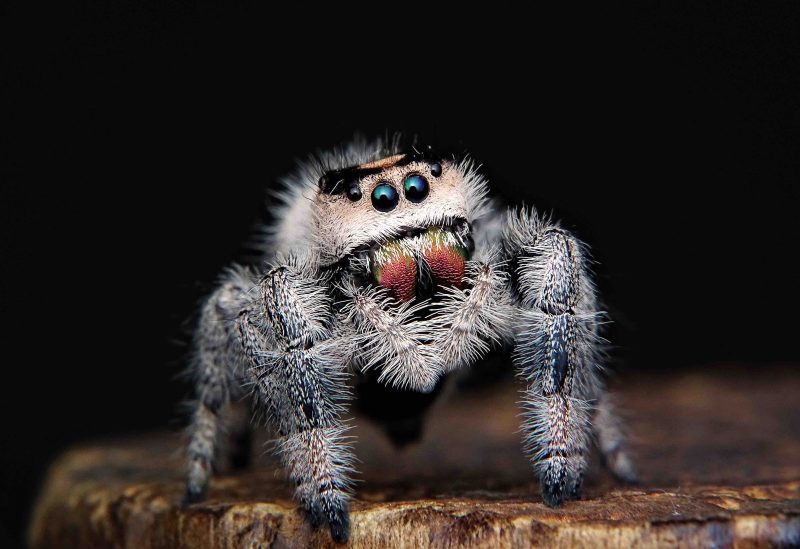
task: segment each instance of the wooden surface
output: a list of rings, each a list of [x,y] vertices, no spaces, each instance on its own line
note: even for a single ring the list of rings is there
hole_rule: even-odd
[[[701,372],[629,377],[616,384],[617,401],[626,412],[643,484],[633,489],[616,485],[596,462],[590,470],[583,499],[554,510],[542,505],[531,469],[519,450],[517,395],[510,382],[489,391],[447,395],[433,407],[423,441],[398,453],[374,425],[357,417],[353,421],[362,478],[352,508],[352,547],[526,547],[531,545],[561,547],[702,546],[735,547],[800,546],[800,371],[796,368],[739,368],[719,366]],[[161,434],[86,445],[69,451],[52,465],[30,527],[32,547],[301,547],[331,545],[327,529],[312,531],[289,497],[291,492],[268,453],[257,458],[254,468],[238,474],[221,473],[214,479],[207,502],[181,510],[178,505],[183,490],[179,434]]]

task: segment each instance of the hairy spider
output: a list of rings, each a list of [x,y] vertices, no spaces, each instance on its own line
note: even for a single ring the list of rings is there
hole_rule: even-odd
[[[600,379],[603,340],[598,334],[603,319],[589,271],[587,247],[564,229],[526,208],[499,213],[487,197],[488,185],[471,160],[439,157],[429,149],[403,150],[397,138],[369,143],[359,140],[339,151],[319,154],[286,180],[281,205],[264,248],[264,270],[237,266],[227,270],[215,292],[205,302],[195,336],[194,376],[198,398],[189,432],[187,502],[198,501],[206,492],[226,406],[249,390],[277,436],[277,450],[296,489],[296,496],[315,526],[328,523],[333,538],[341,543],[349,537],[348,502],[354,461],[342,417],[355,387],[376,387],[405,394],[434,393],[447,373],[477,362],[494,346],[511,346],[518,375],[524,382],[524,446],[540,479],[543,501],[552,507],[579,496],[592,431],[606,463],[617,477],[631,482],[635,476],[620,427]],[[399,443],[414,437],[420,425],[396,422],[387,430]],[[430,399],[410,399],[413,417]],[[228,432],[243,433],[242,426],[232,425]]]

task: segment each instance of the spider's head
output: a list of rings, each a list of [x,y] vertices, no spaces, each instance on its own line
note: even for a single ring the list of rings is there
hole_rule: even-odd
[[[475,173],[471,163],[444,159],[427,150],[420,152],[415,150],[340,169],[326,171],[319,180],[315,206],[315,240],[320,247],[324,262],[330,264],[346,260],[361,266],[380,284],[391,289],[397,298],[405,300],[415,296],[423,285],[434,282],[440,285],[460,286],[464,271],[464,263],[472,251],[471,225],[482,209],[486,191],[483,179]]]

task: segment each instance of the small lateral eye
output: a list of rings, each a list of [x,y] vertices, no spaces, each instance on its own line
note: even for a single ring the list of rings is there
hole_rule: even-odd
[[[430,169],[431,173],[434,177],[438,177],[440,176],[442,172],[442,168],[441,164],[437,162],[438,163],[435,163],[431,164]]]
[[[359,201],[362,197],[362,193],[360,188],[358,184],[354,183],[347,189],[346,194],[347,197],[350,201],[355,202]]]
[[[371,199],[374,208],[381,212],[387,212],[393,210],[397,205],[399,201],[399,195],[393,186],[386,182],[382,182],[373,189]]]
[[[404,181],[404,192],[407,199],[412,202],[417,203],[422,202],[427,196],[429,192],[429,185],[427,180],[422,176],[418,174],[411,174]]]

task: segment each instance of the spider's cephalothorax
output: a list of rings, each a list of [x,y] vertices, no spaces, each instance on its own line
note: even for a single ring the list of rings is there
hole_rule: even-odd
[[[632,481],[635,476],[619,425],[599,378],[602,342],[598,332],[603,319],[588,270],[587,248],[566,230],[526,209],[498,212],[487,199],[487,184],[470,161],[438,156],[427,149],[403,150],[395,141],[355,142],[341,151],[321,155],[303,165],[285,184],[280,207],[265,246],[265,269],[232,268],[204,305],[196,334],[194,370],[198,398],[189,432],[187,502],[201,498],[207,487],[224,409],[233,398],[252,387],[256,406],[263,410],[278,438],[278,451],[296,488],[296,495],[315,525],[327,522],[336,541],[346,540],[349,534],[348,504],[352,457],[341,418],[351,397],[353,376],[368,377],[378,386],[430,394],[444,374],[479,361],[493,346],[511,345],[518,373],[524,382],[524,443],[540,479],[543,499],[552,507],[579,495],[592,430],[607,464],[618,477]]]

